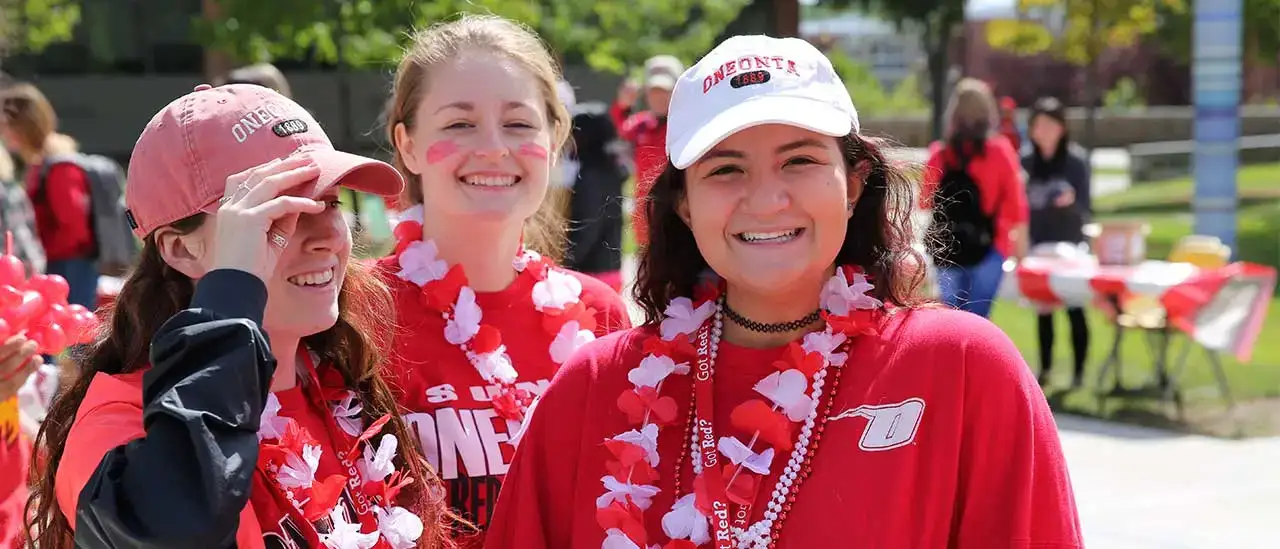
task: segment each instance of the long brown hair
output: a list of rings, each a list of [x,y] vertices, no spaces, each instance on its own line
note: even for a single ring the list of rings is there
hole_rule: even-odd
[[[55,491],[59,463],[64,453],[67,436],[94,377],[99,373],[114,375],[135,372],[149,363],[149,346],[153,335],[169,317],[188,307],[194,291],[194,281],[164,262],[153,236],[146,237],[138,264],[105,314],[109,321],[80,362],[81,368],[73,382],[54,400],[37,436],[35,458],[31,473],[32,495],[27,504],[27,536],[40,549],[73,549],[73,532],[70,524],[58,506]],[[418,546],[425,548],[452,547],[449,524],[451,515],[444,500],[442,482],[417,452],[416,437],[405,427],[391,391],[378,372],[388,342],[384,339],[392,330],[392,320],[382,313],[393,308],[391,293],[369,267],[354,261],[349,262],[339,297],[339,319],[332,328],[304,339],[305,344],[329,362],[360,397],[366,424],[390,413],[392,418],[385,430],[402,441],[398,448],[397,468],[408,472],[416,481],[403,492],[405,506],[421,518],[426,528]],[[208,216],[199,213],[171,225],[185,235],[199,228]]]
[[[47,139],[57,131],[58,121],[53,105],[38,88],[28,83],[18,83],[4,89],[0,94],[0,113],[3,117],[3,123],[11,127],[21,139],[22,143],[16,144],[20,155],[39,154],[44,150]]]
[[[923,256],[913,248],[914,229],[910,218],[914,202],[914,183],[903,166],[887,160],[880,140],[853,134],[839,138],[844,159],[849,171],[866,161],[870,169],[852,215],[849,219],[845,240],[836,257],[835,263],[861,266],[877,282],[871,295],[885,302],[905,306],[917,304],[919,300],[914,295],[925,276]],[[635,300],[644,312],[647,324],[661,322],[664,311],[673,298],[692,296],[701,273],[709,267],[697,246],[693,233],[677,213],[677,206],[686,194],[686,174],[668,162],[643,204],[650,221],[648,245],[640,251],[637,279],[633,291]]]
[[[465,14],[455,21],[437,24],[414,34],[411,43],[400,62],[394,79],[393,96],[387,104],[386,121],[387,137],[394,153],[393,164],[408,182],[400,199],[403,206],[422,204],[424,200],[420,177],[408,170],[395,143],[395,128],[401,123],[410,131],[416,124],[417,108],[430,83],[431,69],[439,64],[456,59],[465,52],[478,51],[493,53],[509,58],[525,68],[536,80],[544,101],[545,112],[552,126],[550,158],[556,158],[570,135],[571,121],[565,106],[558,97],[557,87],[561,72],[555,60],[536,33],[524,25],[498,16]],[[565,222],[563,214],[553,201],[544,199],[538,211],[526,221],[524,229],[524,245],[551,259],[561,259],[565,245]]]

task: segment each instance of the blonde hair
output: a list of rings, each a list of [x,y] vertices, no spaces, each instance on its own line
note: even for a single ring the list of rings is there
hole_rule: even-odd
[[[945,135],[948,141],[972,139],[977,140],[985,139],[998,125],[999,111],[990,87],[982,81],[972,78],[964,78],[958,82],[949,100],[945,117],[946,127]]]
[[[7,87],[0,95],[0,112],[3,116],[3,122],[13,128],[23,142],[19,144],[21,154],[25,155],[32,152],[43,153],[47,139],[57,131],[58,120],[52,105],[39,89],[28,83],[20,83]]]
[[[556,157],[570,135],[571,119],[557,92],[561,71],[554,58],[536,33],[524,25],[498,16],[465,14],[455,21],[437,24],[415,33],[411,43],[400,62],[394,80],[393,95],[387,106],[386,121],[387,136],[393,150],[393,163],[409,183],[401,196],[402,205],[422,204],[423,194],[419,177],[408,170],[398,149],[394,148],[396,127],[402,123],[409,131],[415,126],[418,105],[430,84],[430,70],[437,65],[456,59],[464,52],[477,51],[501,55],[523,66],[536,79],[551,129],[552,158]],[[554,259],[559,259],[563,251],[565,238],[565,224],[563,215],[550,200],[544,200],[538,211],[525,222],[525,246]]]

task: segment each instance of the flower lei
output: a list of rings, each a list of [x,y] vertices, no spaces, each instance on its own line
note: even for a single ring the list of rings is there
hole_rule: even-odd
[[[497,414],[507,420],[523,422],[533,398],[529,391],[516,388],[518,373],[503,344],[500,331],[482,322],[482,311],[460,265],[451,266],[437,257],[438,249],[432,240],[423,240],[422,225],[424,209],[420,204],[403,212],[402,219],[394,229],[397,240],[395,255],[401,270],[396,275],[421,287],[420,302],[431,310],[438,311],[446,322],[444,333],[446,340],[460,348],[485,382],[499,384],[498,394],[492,398]],[[533,277],[531,299],[535,308],[543,314],[542,329],[553,338],[549,348],[550,359],[556,364],[562,364],[581,346],[595,339],[595,311],[580,301],[582,283],[570,274],[558,269],[534,251],[524,250],[513,261],[514,270],[524,276]]]
[[[810,442],[828,367],[841,367],[849,357],[843,350],[852,336],[875,333],[884,304],[865,294],[874,288],[855,267],[840,267],[823,288],[819,299],[827,327],[790,344],[783,360],[773,363],[777,370],[756,384],[753,389],[767,400],[753,399],[737,406],[731,413],[731,425],[748,437],[721,436],[715,445],[698,440],[705,434],[695,427],[692,408],[689,417],[691,459],[695,476],[693,491],[681,495],[677,462],[675,503],[662,519],[663,532],[671,539],[664,545],[650,545],[643,515],[658,494],[658,429],[676,423],[677,407],[674,398],[660,394],[666,377],[691,373],[690,361],[707,352],[710,364],[714,366],[721,326],[721,283],[708,277],[699,285],[694,298],[676,297],[665,310],[658,335],[644,342],[644,359],[627,374],[633,388],[622,393],[617,404],[635,428],[604,441],[612,459],[606,461],[605,493],[597,499],[597,521],[606,532],[603,549],[692,549],[712,541],[714,515],[711,502],[722,497],[740,505],[752,505],[756,489],[769,474],[776,454],[792,453],[773,491],[763,519],[745,528],[733,526],[730,547],[769,548],[784,505],[789,509],[798,475],[811,454]],[[707,461],[718,465],[706,468],[701,452],[714,445],[720,454]],[[698,337],[699,349],[694,349],[695,334],[710,329],[710,344]],[[756,452],[758,441],[771,447]],[[799,436],[794,433],[797,422],[801,425]],[[742,525],[749,517],[739,517]]]
[[[310,524],[328,524],[327,533],[316,527],[319,541],[331,549],[412,549],[425,530],[422,521],[410,511],[393,503],[402,489],[415,481],[395,468],[393,462],[399,442],[394,434],[382,434],[375,447],[372,441],[391,418],[388,414],[365,429],[361,418],[362,408],[356,393],[346,389],[346,384],[336,370],[327,367],[317,378],[320,390],[341,433],[331,432],[335,448],[351,448],[337,456],[346,474],[333,474],[321,480],[315,479],[323,452],[321,444],[309,433],[302,430],[295,419],[279,415],[281,405],[275,393],[269,394],[257,434],[261,445],[259,464],[276,487]],[[357,505],[372,510],[377,521],[377,530],[365,533],[357,516],[350,522],[339,500],[345,487],[350,488]]]

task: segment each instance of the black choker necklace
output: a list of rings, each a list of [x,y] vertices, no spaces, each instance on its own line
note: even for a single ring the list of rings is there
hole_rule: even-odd
[[[722,299],[721,306],[726,316],[735,323],[749,330],[764,333],[785,333],[795,331],[810,325],[819,320],[821,312],[820,308],[800,319],[778,323],[762,323],[747,318],[738,313],[728,306],[727,301]]]

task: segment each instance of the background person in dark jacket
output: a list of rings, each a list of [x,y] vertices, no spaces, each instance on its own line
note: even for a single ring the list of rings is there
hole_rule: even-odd
[[[570,243],[565,260],[565,267],[596,277],[618,291],[622,291],[622,238],[623,220],[622,201],[623,187],[628,175],[621,157],[622,146],[607,106],[602,103],[575,104],[571,109],[573,117],[572,146],[567,154],[576,167],[569,209],[570,230],[568,234]]]
[[[1056,98],[1046,97],[1036,101],[1029,123],[1029,135],[1033,146],[1027,148],[1022,158],[1022,164],[1027,173],[1027,195],[1030,212],[1029,235],[1031,245],[1059,242],[1078,244],[1084,242],[1083,226],[1091,217],[1091,167],[1084,150],[1071,140],[1066,123],[1065,108]],[[1089,333],[1083,308],[1067,308],[1071,329],[1074,364],[1073,386],[1079,388],[1088,351]],[[1046,384],[1053,363],[1054,317],[1053,313],[1041,313],[1038,318],[1041,371],[1039,377],[1041,384]]]

